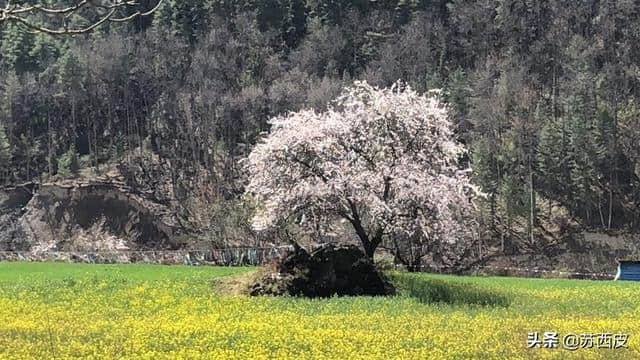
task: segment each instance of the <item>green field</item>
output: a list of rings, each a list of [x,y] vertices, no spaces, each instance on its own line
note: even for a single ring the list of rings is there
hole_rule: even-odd
[[[249,268],[197,267],[149,265],[97,265],[50,263],[0,263],[0,359],[55,358],[207,358],[290,358],[385,359],[554,358],[605,358],[609,359],[640,358],[640,284],[625,282],[428,275],[390,274],[401,291],[396,297],[350,297],[323,299],[311,299],[233,296],[216,293],[212,285],[214,278],[254,270]],[[603,346],[571,351],[563,348],[562,337],[569,333],[619,333],[628,335],[627,348],[613,349]],[[555,331],[559,333],[558,348],[527,348],[527,332]]]

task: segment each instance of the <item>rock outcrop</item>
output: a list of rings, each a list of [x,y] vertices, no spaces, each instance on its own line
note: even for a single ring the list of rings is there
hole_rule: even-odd
[[[103,182],[90,182],[69,181],[39,185],[28,184],[0,189],[0,251],[73,251],[161,249],[177,249],[183,246],[174,240],[184,231],[175,216],[166,206],[152,201],[120,184]]]
[[[393,287],[375,267],[372,263],[359,248],[353,245],[340,245],[326,244],[309,253],[298,246],[277,264],[275,272],[265,275],[252,284],[249,291],[250,295],[285,295],[315,297],[327,297],[335,295],[368,295],[373,296],[393,294],[395,291]]]
[[[29,249],[32,237],[29,227],[21,220],[27,210],[26,206],[33,197],[34,184],[28,183],[26,184],[8,187],[0,190],[0,250],[9,250],[24,251]]]

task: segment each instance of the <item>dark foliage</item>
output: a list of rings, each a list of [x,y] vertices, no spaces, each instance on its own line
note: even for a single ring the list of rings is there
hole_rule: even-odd
[[[315,297],[370,295],[392,295],[395,291],[393,287],[375,267],[360,249],[352,245],[339,246],[327,244],[309,253],[303,249],[298,247],[279,262],[274,273],[266,275],[251,285],[250,295],[285,295]]]
[[[401,78],[418,90],[440,87],[454,114],[458,135],[469,146],[474,178],[488,196],[482,207],[486,241],[479,249],[498,245],[512,253],[545,251],[568,232],[583,229],[637,231],[640,227],[640,69],[640,9],[634,1],[607,2],[448,0],[393,1],[299,0],[234,0],[166,1],[154,16],[120,26],[106,25],[91,34],[74,37],[54,37],[32,33],[12,23],[0,29],[0,182],[9,183],[44,180],[67,170],[60,161],[74,148],[81,166],[99,170],[119,162],[132,185],[145,177],[166,185],[165,198],[176,211],[192,219],[207,217],[202,205],[237,200],[243,186],[238,162],[269,127],[267,120],[275,115],[305,107],[323,108],[350,80],[362,78],[384,87]],[[85,19],[74,17],[68,21],[80,25]],[[151,160],[139,161],[143,149]]]

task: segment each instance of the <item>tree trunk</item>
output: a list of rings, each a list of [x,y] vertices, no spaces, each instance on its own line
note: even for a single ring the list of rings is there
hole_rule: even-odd
[[[530,201],[530,241],[533,246],[535,242],[534,236],[535,216],[535,198],[534,189],[533,174],[531,160],[532,155],[530,152],[529,157],[528,165],[529,169],[529,173]]]
[[[92,124],[94,140],[94,150],[95,148],[94,156],[96,171],[99,172],[100,170],[99,162],[100,148],[98,145],[98,139],[96,125],[95,120],[92,120]]]
[[[598,208],[600,217],[601,225],[604,229],[605,225],[604,218],[601,205],[602,205],[602,195],[600,191],[598,193]]]
[[[617,88],[614,91],[614,97],[613,101],[614,105],[614,114],[612,134],[613,139],[613,146],[611,151],[610,164],[610,173],[609,196],[609,209],[607,229],[611,229],[612,222],[613,202],[613,193],[614,187],[617,187],[617,169],[616,158],[618,143],[617,126],[618,128],[618,93]]]
[[[609,193],[609,200],[608,217],[607,230],[611,229],[612,215],[612,209],[613,195],[612,186],[611,182],[613,177],[610,178]]]
[[[382,239],[382,235],[383,231],[382,228],[378,228],[378,229],[372,238],[368,235],[362,224],[356,204],[352,200],[347,199],[351,213],[350,217],[346,215],[344,217],[351,223],[355,231],[361,242],[366,256],[373,262],[375,251],[379,245]]]
[[[53,165],[52,161],[53,151],[52,149],[51,118],[49,107],[47,107],[47,130],[48,154],[47,158],[48,170],[49,178],[53,176]]]
[[[365,255],[372,261],[373,261],[376,248],[370,241],[368,244],[363,244],[364,249],[365,251]]]

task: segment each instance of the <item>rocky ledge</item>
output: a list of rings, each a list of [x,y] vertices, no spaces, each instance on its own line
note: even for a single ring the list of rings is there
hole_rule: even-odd
[[[168,207],[153,201],[121,184],[105,182],[95,182],[67,181],[67,182],[36,184],[32,183],[9,187],[0,188],[0,251],[76,251],[154,249],[177,249],[182,247],[174,241],[183,231],[178,221]]]

